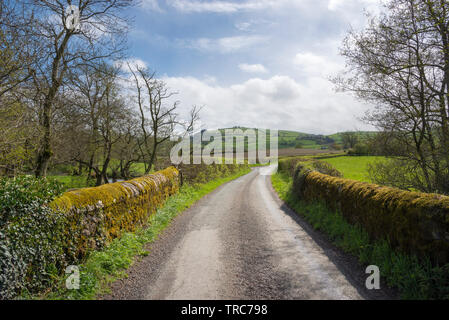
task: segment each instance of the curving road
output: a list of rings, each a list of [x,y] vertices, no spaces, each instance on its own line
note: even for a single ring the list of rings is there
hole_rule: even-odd
[[[348,299],[385,298],[384,293],[379,291],[374,293],[365,289],[363,269],[352,259],[341,253],[281,203],[272,189],[269,174],[271,168],[264,167],[255,169],[249,174],[222,186],[201,200],[174,220],[172,224],[150,248],[150,255],[134,265],[130,270],[128,278],[114,283],[112,294],[103,298],[108,299]]]

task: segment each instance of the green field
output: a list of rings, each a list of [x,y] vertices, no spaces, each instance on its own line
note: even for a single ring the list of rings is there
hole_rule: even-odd
[[[380,156],[341,156],[343,157],[338,157],[326,159],[322,159],[332,165],[343,174],[344,178],[356,180],[366,182],[372,182],[367,175],[367,164],[385,160],[387,158]]]
[[[141,176],[145,174],[145,165],[146,164],[138,162],[140,163],[133,163],[130,170],[132,175],[135,176]],[[113,159],[112,158],[107,172],[108,176],[112,176],[112,167],[119,168],[119,160]]]
[[[51,175],[47,177],[52,180],[55,180],[63,184],[63,191],[65,191],[69,189],[75,189],[89,187],[94,186],[94,182],[95,181],[91,180],[88,185],[87,181],[87,177],[85,176],[80,176],[60,175]]]
[[[307,149],[328,149],[331,145],[335,143],[341,145],[342,143],[342,133],[336,133],[331,135],[311,134],[300,132],[294,131],[278,130],[278,145],[280,149],[296,148],[297,147]],[[367,137],[372,136],[377,132],[361,131],[357,133],[360,142],[364,141]],[[252,128],[240,127],[236,127],[232,128],[225,128],[218,130],[223,134],[225,130],[239,129],[244,132]],[[247,144],[245,141],[245,149],[247,148]]]
[[[95,186],[95,178],[91,178],[88,182],[87,174],[83,173],[83,175],[79,176],[69,174],[72,170],[72,166],[68,166],[61,170],[55,170],[47,177],[57,181],[64,185],[63,191],[70,189],[75,189]],[[145,167],[144,163],[134,163],[131,167],[130,171],[132,176],[135,177],[141,176],[145,174]],[[111,166],[118,167],[120,161],[112,159],[109,167],[107,171],[107,175],[112,182],[112,170]],[[154,172],[153,169],[150,173]]]

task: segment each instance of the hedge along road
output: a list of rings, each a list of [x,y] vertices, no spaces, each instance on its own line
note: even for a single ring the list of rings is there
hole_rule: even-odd
[[[193,206],[178,216],[156,241],[147,248],[151,253],[128,269],[129,277],[112,284],[112,294],[101,298],[110,299],[352,299],[389,298],[383,291],[365,289],[366,274],[353,258],[344,255],[282,204],[272,189],[269,174],[273,168],[260,166],[245,176],[224,185],[200,200]]]

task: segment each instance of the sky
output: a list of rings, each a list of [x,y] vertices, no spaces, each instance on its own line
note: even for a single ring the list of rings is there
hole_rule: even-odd
[[[134,22],[130,34],[130,60],[151,69],[174,91],[178,92],[176,99],[180,101],[180,114],[185,116],[192,105],[202,106],[201,119],[204,128],[218,128],[240,126],[289,130],[318,134],[329,134],[350,130],[374,130],[360,120],[367,109],[373,107],[355,99],[350,93],[337,93],[329,78],[345,68],[345,60],[338,55],[341,42],[350,28],[361,29],[367,22],[365,11],[378,12],[381,0],[209,0],[141,0],[141,5],[133,10]]]

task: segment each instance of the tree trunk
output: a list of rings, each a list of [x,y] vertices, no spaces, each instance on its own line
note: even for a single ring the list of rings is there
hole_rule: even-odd
[[[100,179],[97,178],[97,186],[101,185],[104,180],[104,183],[109,183],[109,181],[107,175],[107,170],[110,162],[112,146],[110,143],[107,147],[107,151],[105,159],[103,163],[102,169],[100,175]]]
[[[103,177],[103,176],[99,170],[97,171],[96,172],[96,186],[98,186],[102,185]]]
[[[41,140],[41,148],[38,153],[35,173],[36,177],[46,177],[48,166],[52,155],[51,142],[51,132],[52,106],[53,102],[61,84],[62,78],[65,72],[65,66],[60,71],[60,63],[61,61],[68,42],[71,36],[71,33],[65,33],[64,39],[56,52],[56,55],[52,63],[52,69],[51,78],[52,82],[44,101],[42,119],[42,125],[44,129],[44,134]]]
[[[38,153],[35,173],[36,177],[44,177],[47,175],[47,171],[51,156],[52,156],[51,143],[51,97],[48,97],[44,105],[42,124],[44,131],[43,137],[41,139],[41,147]]]

